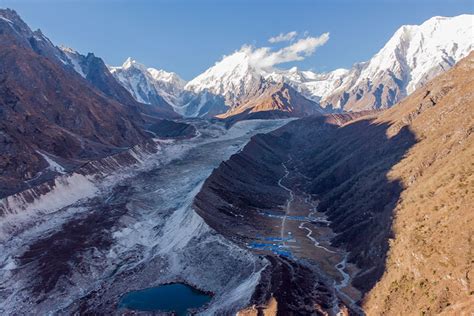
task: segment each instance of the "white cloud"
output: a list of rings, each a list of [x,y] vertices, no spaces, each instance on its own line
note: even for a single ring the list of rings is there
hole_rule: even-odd
[[[298,33],[295,31],[290,32],[285,34],[281,33],[279,35],[272,37],[268,40],[271,43],[276,43],[280,42],[289,41],[296,37]]]
[[[290,45],[275,51],[268,47],[256,48],[245,44],[240,50],[245,52],[249,57],[251,65],[259,69],[269,69],[276,65],[294,61],[300,61],[313,54],[317,48],[325,44],[329,38],[329,33],[324,33],[318,37],[313,37],[309,36],[298,40]]]

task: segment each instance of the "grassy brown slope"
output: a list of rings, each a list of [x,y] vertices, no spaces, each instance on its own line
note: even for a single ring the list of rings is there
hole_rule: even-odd
[[[388,174],[388,178],[401,180],[403,190],[395,208],[395,217],[392,227],[395,237],[391,242],[384,275],[368,295],[364,305],[369,314],[412,314],[417,313],[437,314],[443,312],[450,314],[474,312],[473,280],[474,276],[472,265],[473,261],[474,193],[474,146],[472,134],[474,127],[474,52],[453,69],[437,78],[392,109],[380,116],[377,122],[389,122],[393,125],[387,132],[389,138],[407,125],[417,138],[417,142],[400,162],[394,166]]]

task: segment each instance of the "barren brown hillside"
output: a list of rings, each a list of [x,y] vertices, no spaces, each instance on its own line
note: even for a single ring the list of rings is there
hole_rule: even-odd
[[[396,206],[393,227],[395,237],[391,242],[385,273],[379,283],[370,292],[364,304],[368,314],[391,314],[395,315],[420,313],[435,314],[443,312],[449,314],[474,313],[473,263],[474,195],[474,146],[472,134],[474,127],[474,53],[472,53],[452,70],[434,80],[391,110],[383,114],[378,121],[394,123],[388,131],[389,137],[394,134],[404,125],[408,125],[418,140],[401,161],[389,173],[390,178],[401,180],[404,189]]]
[[[225,113],[215,116],[219,118],[227,118],[239,115],[260,112],[281,112],[293,117],[300,117],[319,113],[322,111],[318,104],[303,97],[289,85],[285,83],[279,83],[273,86],[262,88],[261,94],[256,97],[246,101],[241,105],[232,109]]]

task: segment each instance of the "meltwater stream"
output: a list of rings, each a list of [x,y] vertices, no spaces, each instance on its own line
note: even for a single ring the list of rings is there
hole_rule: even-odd
[[[240,122],[228,130],[221,125],[203,121],[193,121],[200,135],[188,140],[164,142],[158,153],[150,156],[140,165],[122,170],[102,183],[94,183],[97,193],[52,213],[39,212],[26,215],[18,213],[18,223],[29,222],[28,230],[18,226],[17,233],[4,236],[0,245],[0,315],[20,314],[109,313],[118,313],[127,306],[118,306],[119,299],[128,292],[156,287],[163,284],[181,282],[215,294],[204,313],[219,313],[237,310],[247,303],[266,263],[250,252],[234,245],[210,229],[192,209],[192,201],[204,181],[219,164],[241,149],[254,134],[268,132],[286,124],[288,120],[263,121],[256,120]]]

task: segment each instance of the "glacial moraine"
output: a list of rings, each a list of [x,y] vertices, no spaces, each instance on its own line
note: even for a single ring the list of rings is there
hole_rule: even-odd
[[[221,124],[192,120],[199,134],[196,138],[163,142],[156,154],[140,157],[141,162],[130,168],[125,167],[98,182],[89,178],[93,194],[52,212],[27,210],[23,212],[9,214],[28,221],[28,229],[5,230],[0,248],[0,314],[24,313],[116,313],[119,298],[127,292],[158,286],[166,283],[183,282],[215,294],[205,312],[212,313],[235,312],[249,303],[252,292],[268,262],[227,240],[210,228],[192,209],[192,203],[203,182],[220,163],[242,148],[254,134],[268,132],[288,122],[284,120],[239,122],[227,130]],[[70,191],[57,190],[59,196]],[[67,196],[62,195],[57,200],[67,200]]]

